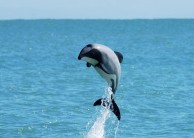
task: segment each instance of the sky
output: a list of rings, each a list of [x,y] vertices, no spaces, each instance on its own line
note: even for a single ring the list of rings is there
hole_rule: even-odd
[[[175,18],[194,18],[194,0],[0,0],[0,20],[3,19],[142,19]]]

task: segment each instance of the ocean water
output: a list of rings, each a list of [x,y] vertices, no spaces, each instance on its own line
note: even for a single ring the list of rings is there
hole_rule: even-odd
[[[162,19],[164,20],[14,20],[0,21],[0,138],[83,138],[98,137],[111,138],[115,137],[120,138],[194,138],[194,20]],[[121,79],[115,96],[115,100],[119,107],[121,112],[121,119],[120,123],[112,112],[101,107],[93,107],[93,103],[98,99],[104,95],[107,90],[107,84],[97,73],[93,68],[87,68],[85,62],[76,60],[81,48],[90,43],[98,43],[106,45],[114,50],[122,53],[124,57],[122,65]]]

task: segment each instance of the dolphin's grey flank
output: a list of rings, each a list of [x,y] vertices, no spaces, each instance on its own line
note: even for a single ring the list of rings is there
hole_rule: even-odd
[[[123,58],[122,54],[120,52],[116,52],[112,50],[106,46],[99,44],[88,44],[82,49],[78,57],[79,60],[83,60],[86,61],[86,66],[89,67],[93,66],[98,73],[106,80],[108,84],[112,89],[113,94],[115,94],[118,84],[120,78],[121,70],[120,63],[122,62]],[[107,103],[110,104],[111,104],[110,107],[114,114],[117,116],[118,120],[120,120],[120,111],[118,107],[113,98],[113,95],[111,95],[111,103]],[[99,105],[104,105],[106,101],[105,100],[101,98],[102,99],[98,99],[94,104],[94,106]]]

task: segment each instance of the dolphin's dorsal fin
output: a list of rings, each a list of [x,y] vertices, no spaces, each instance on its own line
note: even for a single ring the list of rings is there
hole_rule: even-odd
[[[118,58],[120,63],[122,63],[123,59],[123,56],[120,52],[114,51]]]

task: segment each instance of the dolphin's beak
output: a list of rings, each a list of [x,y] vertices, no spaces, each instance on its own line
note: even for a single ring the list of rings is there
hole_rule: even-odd
[[[83,55],[79,54],[78,59],[79,60],[81,60],[82,56]]]
[[[82,49],[79,54],[78,59],[79,60],[81,60],[84,56],[84,49]]]
[[[80,60],[84,57],[86,57],[84,56],[88,57],[86,56],[88,52],[92,49],[90,45],[89,47],[88,45],[82,49],[79,54],[78,59],[79,60]]]

